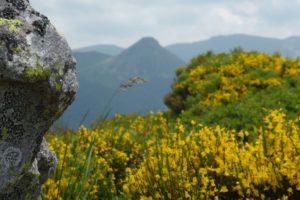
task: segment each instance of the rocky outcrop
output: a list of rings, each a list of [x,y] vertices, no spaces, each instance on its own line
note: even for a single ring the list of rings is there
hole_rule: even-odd
[[[45,133],[54,121],[61,115],[68,105],[72,102],[78,87],[75,72],[75,61],[72,56],[71,51],[66,41],[56,30],[50,22],[47,17],[32,9],[28,0],[1,0],[0,3],[0,200],[5,199],[39,199],[41,185],[55,168],[57,161],[56,156],[48,149],[47,144],[43,137]]]

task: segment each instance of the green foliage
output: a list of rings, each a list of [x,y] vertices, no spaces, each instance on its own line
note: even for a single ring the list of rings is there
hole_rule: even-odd
[[[294,117],[300,112],[300,61],[281,57],[278,53],[271,55],[255,52],[245,52],[240,49],[236,49],[229,53],[215,54],[211,52],[204,54],[192,59],[191,63],[183,70],[182,68],[176,73],[177,77],[172,87],[172,91],[165,97],[165,103],[171,110],[175,116],[181,116],[183,121],[188,123],[193,119],[205,125],[220,125],[227,128],[239,130],[243,129],[247,130],[251,130],[261,125],[266,112],[272,109],[277,109],[281,108],[287,112],[288,119]]]

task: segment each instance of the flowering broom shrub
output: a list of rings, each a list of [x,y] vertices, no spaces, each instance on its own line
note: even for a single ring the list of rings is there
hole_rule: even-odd
[[[243,138],[253,132],[229,130],[219,126],[212,128],[207,127],[192,121],[188,127],[178,118],[175,123],[171,122],[161,113],[144,116],[132,115],[128,116],[118,115],[92,130],[88,130],[83,127],[76,133],[68,133],[61,136],[53,134],[47,137],[50,148],[57,153],[60,161],[56,173],[43,185],[43,199],[247,199],[300,199],[300,135],[299,118],[287,121],[283,110],[274,110],[265,117],[261,127],[257,127],[257,137],[253,143],[244,142]]]
[[[300,112],[300,61],[296,59],[290,59],[282,57],[278,54],[268,55],[263,53],[253,52],[246,52],[236,49],[229,53],[215,54],[211,52],[206,53],[194,58],[187,68],[179,68],[176,73],[177,77],[173,84],[171,92],[165,97],[165,104],[172,110],[172,114],[187,122],[194,120],[206,125],[220,125],[231,129],[242,130],[253,130],[254,128],[262,125],[263,117],[267,114],[266,110],[283,109],[286,113],[288,118],[295,118]]]

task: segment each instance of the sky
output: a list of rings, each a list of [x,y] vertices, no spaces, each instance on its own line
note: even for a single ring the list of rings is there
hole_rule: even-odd
[[[214,36],[241,33],[267,37],[284,38],[291,36],[300,36],[300,0],[48,0],[44,1],[38,0],[30,0],[32,7],[48,17],[57,30],[65,36],[72,48],[76,48],[100,44],[114,44],[123,47],[127,47],[143,37],[153,36],[163,45],[186,42],[193,42],[208,39]]]

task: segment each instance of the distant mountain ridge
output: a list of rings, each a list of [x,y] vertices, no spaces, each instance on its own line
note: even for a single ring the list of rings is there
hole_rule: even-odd
[[[241,34],[234,34],[230,35],[216,36],[206,40],[190,43],[180,43],[166,46],[166,50],[167,49],[172,52],[179,57],[187,62],[193,57],[205,52],[211,50],[216,53],[223,52],[227,52],[237,47],[241,47],[242,49],[247,51],[252,50],[259,51],[267,53],[273,53],[277,51],[281,53],[283,56],[296,57],[300,55],[300,37],[295,36],[284,39],[280,39],[249,35]]]
[[[237,47],[240,47],[246,51],[250,50],[263,51],[261,52],[272,53],[278,51],[284,56],[295,57],[300,56],[300,36],[292,36],[282,39],[275,38],[243,34],[231,34],[229,35],[223,35],[215,36],[205,40],[197,41],[189,43],[177,43],[165,46],[165,48],[186,62],[189,62],[191,58],[207,51],[211,50],[217,53],[220,52],[227,52]],[[74,52],[84,52],[95,51],[113,56],[116,56],[126,49],[115,45],[105,45],[101,44],[97,45],[75,49],[74,48]]]
[[[97,44],[99,45],[95,45],[81,48],[75,49],[74,48],[73,52],[93,52],[91,51],[103,53],[108,55],[115,56],[122,52],[125,49],[116,45],[102,44]]]

